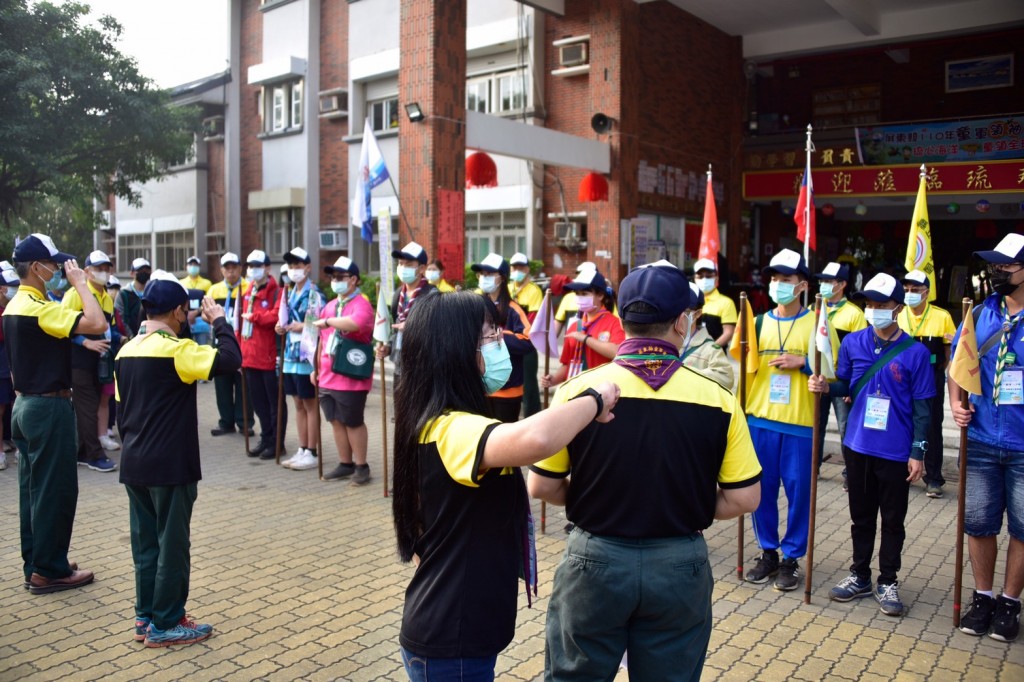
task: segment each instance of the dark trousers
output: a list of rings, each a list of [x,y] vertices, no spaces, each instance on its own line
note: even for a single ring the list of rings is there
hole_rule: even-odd
[[[524,379],[523,387],[524,391],[522,402],[523,412],[523,417],[528,417],[539,412],[541,407],[538,378],[538,373],[539,357],[537,351],[533,350],[523,357]]]
[[[908,503],[909,488],[907,463],[860,454],[844,446],[843,453],[848,473],[853,559],[850,571],[862,579],[871,580],[871,563],[878,519],[881,515],[881,536],[879,546],[879,584],[895,583],[901,566],[901,553],[906,534],[904,524]]]
[[[228,376],[220,375],[213,377],[217,407],[219,415],[219,426],[223,429],[236,428],[242,432],[244,417],[243,410],[242,377],[240,372],[236,372]],[[253,423],[253,407],[251,402],[248,406],[248,423],[251,427]]]
[[[522,398],[502,398],[488,397],[487,402],[490,408],[492,416],[504,423],[513,423],[519,420],[520,409],[523,401]]]
[[[77,449],[75,416],[70,399],[50,397],[22,396],[15,402],[12,418],[13,439],[21,454],[18,470],[21,547],[26,581],[34,572],[46,578],[62,578],[72,574],[67,557],[77,505],[78,489],[76,454]]]
[[[840,446],[844,440],[850,409],[850,405],[842,398],[823,394],[819,396],[821,403],[819,423],[818,442],[819,460],[815,463],[820,472],[821,459],[824,455],[824,444],[830,409],[834,409],[840,438]]]
[[[264,448],[275,448],[278,440],[283,444],[287,421],[287,401],[282,401],[281,428],[281,434],[276,434],[278,415],[278,374],[273,370],[261,370],[246,368],[246,381],[253,408],[260,421],[260,445]]]
[[[943,459],[942,425],[944,413],[946,379],[944,372],[937,372],[935,378],[936,394],[931,403],[931,418],[927,440],[928,446],[924,459],[925,465],[925,472],[923,478],[926,485],[942,486],[946,483],[941,471]]]
[[[117,401],[115,400],[115,396],[108,396],[104,399],[109,399],[109,407],[107,428],[111,429],[115,428],[117,411]]]
[[[164,630],[175,627],[184,616],[190,581],[190,523],[193,506],[197,496],[197,483],[175,486],[144,486],[126,485],[129,503],[131,543],[135,572],[136,594],[136,618],[149,618],[157,628]]]
[[[72,373],[73,403],[77,424],[78,444],[77,455],[78,461],[94,461],[107,457],[99,440],[98,427],[98,413],[101,397],[101,388],[96,370],[73,368]]]

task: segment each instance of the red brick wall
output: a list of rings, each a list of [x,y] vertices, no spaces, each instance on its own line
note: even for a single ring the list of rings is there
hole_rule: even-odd
[[[244,0],[241,9],[241,35],[240,64],[236,73],[241,80],[239,109],[240,131],[240,177],[241,249],[239,255],[243,260],[252,249],[262,248],[261,239],[257,232],[256,212],[248,209],[248,192],[262,189],[262,144],[258,137],[261,119],[257,101],[259,87],[246,85],[246,81],[249,67],[262,62],[262,44],[263,16],[259,9],[259,0]]]
[[[347,131],[348,118],[319,119],[320,133],[319,149],[320,185],[319,223],[321,230],[330,225],[339,225],[344,229],[348,224],[348,163],[349,145],[341,140]],[[321,5],[320,44],[320,79],[319,90],[347,87],[348,79],[347,61],[348,57],[348,3],[323,1]],[[320,251],[321,264],[333,263],[342,253],[337,251]],[[318,248],[318,244],[309,244],[309,251]],[[310,116],[317,116],[315,110]]]
[[[208,166],[207,175],[207,232],[212,233],[216,232],[225,233],[227,229],[226,220],[225,153],[224,140],[206,142],[206,149]],[[223,237],[208,237],[206,246],[207,260],[203,267],[203,273],[213,273],[212,279],[219,279],[220,255],[219,250],[221,246]]]

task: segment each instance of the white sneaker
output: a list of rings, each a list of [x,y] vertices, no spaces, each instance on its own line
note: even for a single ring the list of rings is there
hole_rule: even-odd
[[[294,454],[286,459],[282,460],[280,464],[287,468],[291,468],[291,465],[301,457],[305,449],[300,447]]]
[[[111,451],[120,449],[120,444],[115,440],[107,435],[99,436],[99,441],[105,450],[111,450]]]
[[[6,458],[6,454],[0,451],[0,470],[6,469],[8,465]]]
[[[307,470],[317,468],[318,464],[318,460],[309,449],[303,449],[301,454],[291,463],[290,468],[293,470]]]

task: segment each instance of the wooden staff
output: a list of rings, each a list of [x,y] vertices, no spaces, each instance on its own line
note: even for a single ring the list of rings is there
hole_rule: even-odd
[[[317,416],[317,432],[316,436],[318,475],[318,479],[323,480],[323,464],[324,454],[322,446],[322,422],[318,384],[320,380],[321,354],[321,332],[317,328],[317,340],[315,348],[314,367],[315,375],[316,379],[313,386],[314,390],[315,407]]]
[[[960,432],[960,438],[958,459],[959,477],[957,499],[957,515],[955,561],[953,607],[953,620],[954,628],[959,628],[961,613],[961,600],[963,568],[964,521],[967,472],[967,427],[961,427]],[[962,302],[963,320],[972,314],[973,300],[965,297]],[[961,407],[966,410],[970,410],[969,393],[961,387],[960,392]],[[978,358],[979,366],[982,359]]]
[[[550,331],[553,320],[553,312],[551,308],[550,288],[545,293],[545,302],[547,303],[546,314],[546,318],[545,339],[544,343],[545,347],[544,375],[547,376],[550,372],[550,348],[548,348],[548,340],[550,337]],[[542,534],[546,534],[546,502],[541,500],[541,530]],[[548,409],[549,405],[550,391],[550,386],[544,387],[543,405],[544,409]]]
[[[278,360],[278,381],[277,414],[275,434],[275,463],[280,465],[281,450],[283,443],[282,431],[283,411],[283,403],[284,395],[283,391],[284,357],[285,349],[287,345],[288,332],[286,328],[281,338]],[[291,287],[285,287],[280,305],[287,305],[288,295]],[[290,314],[286,319],[290,319]]]
[[[739,388],[741,408],[746,415],[747,354],[749,344],[747,335],[749,330],[746,329],[746,314],[749,303],[745,291],[739,294],[740,308],[738,323],[738,331],[740,335],[740,365]],[[744,514],[739,514],[737,521],[737,576],[742,583],[744,575]]]
[[[245,367],[239,369],[241,376],[241,385],[243,416],[243,425],[244,445],[248,455],[250,452],[248,409],[248,394]],[[238,295],[236,305],[236,318],[239,342],[240,349],[241,347],[241,332],[243,321],[241,316],[242,308],[244,304],[244,297],[242,293],[243,285],[239,281]],[[230,289],[228,295],[231,296]]]
[[[385,360],[382,356],[379,361],[380,367],[381,390],[382,404],[381,414],[382,424],[382,461],[383,483],[383,495],[386,499],[389,495],[388,482],[388,449],[387,426],[388,422],[387,415],[387,400],[385,366]],[[377,297],[379,300],[380,292],[380,283],[378,282],[376,286]]]
[[[809,528],[808,532],[807,569],[805,577],[805,583],[804,604],[810,604],[811,589],[813,569],[813,552],[815,532],[817,484],[817,463],[821,453],[821,444],[819,440],[821,404],[821,395],[813,394],[814,399],[813,403],[812,454],[810,465],[811,479]],[[813,348],[809,349],[813,354],[813,376],[819,376],[821,372],[821,354],[815,341]],[[815,320],[815,333],[813,339],[817,338],[817,325],[823,300],[821,294],[816,294],[814,310]]]

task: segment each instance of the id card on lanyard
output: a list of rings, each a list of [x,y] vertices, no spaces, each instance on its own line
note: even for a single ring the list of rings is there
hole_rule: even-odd
[[[873,430],[886,431],[887,427],[891,402],[890,398],[880,394],[868,396],[866,401],[863,424],[864,428]]]
[[[1004,370],[1000,386],[999,401],[999,406],[1010,405],[1024,405],[1024,371],[1020,368],[1009,369]]]

